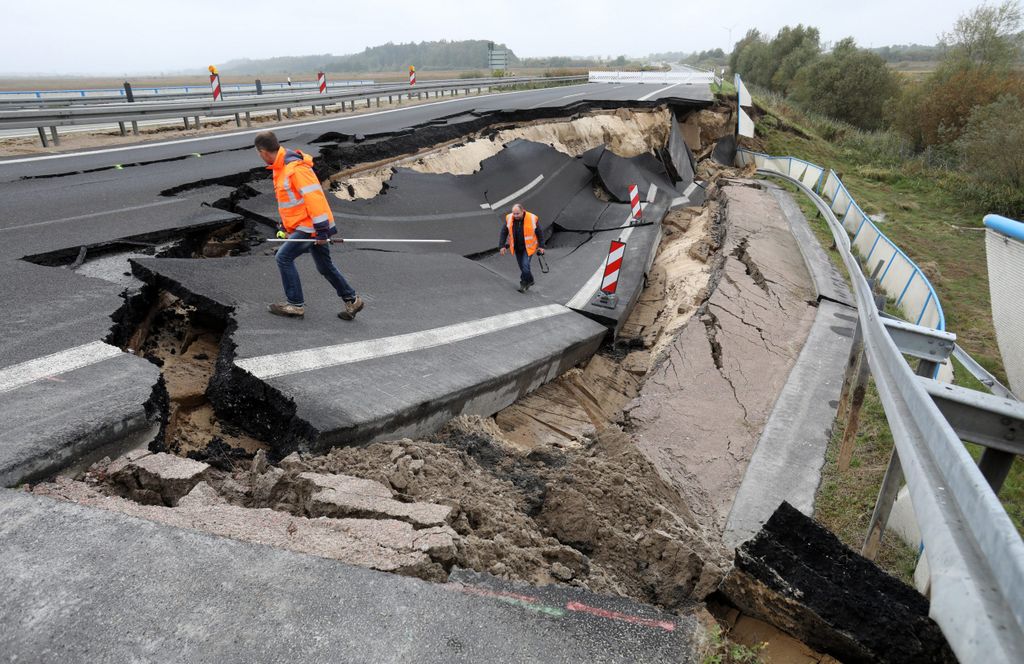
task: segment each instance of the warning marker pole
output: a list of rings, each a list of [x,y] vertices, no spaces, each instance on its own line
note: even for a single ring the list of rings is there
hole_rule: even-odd
[[[592,302],[593,305],[605,308],[614,309],[618,301],[616,292],[626,244],[616,239],[611,242],[599,293]]]
[[[415,85],[416,81],[415,66],[410,65],[409,70],[409,82],[410,86]]]
[[[631,214],[634,221],[638,222],[642,220],[642,209],[638,185],[632,184],[629,187],[629,194],[631,206]]]
[[[211,65],[208,68],[210,75],[210,82],[214,101],[222,101],[223,99],[221,87],[218,70],[215,66]]]
[[[321,71],[317,73],[317,77],[319,92],[321,94],[326,94],[327,85],[325,72]]]

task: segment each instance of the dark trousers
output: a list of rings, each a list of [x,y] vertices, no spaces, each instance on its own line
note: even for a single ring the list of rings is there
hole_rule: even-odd
[[[309,242],[286,242],[277,252],[276,258],[287,300],[291,304],[300,306],[305,304],[299,275],[294,263],[296,258],[306,252],[311,253],[318,272],[334,287],[339,297],[346,301],[353,301],[356,297],[356,293],[338,270],[331,259],[329,245],[319,245]],[[310,239],[311,234],[296,230],[288,238]]]
[[[525,251],[516,251],[515,256],[521,271],[521,282],[525,284],[533,284],[535,281],[531,271],[531,256]]]

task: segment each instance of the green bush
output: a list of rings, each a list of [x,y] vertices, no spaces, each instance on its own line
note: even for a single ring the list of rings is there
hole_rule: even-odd
[[[1000,96],[994,103],[974,108],[957,143],[963,161],[964,169],[975,177],[992,185],[1019,189],[1024,187],[1024,105],[1019,97],[1007,94]]]
[[[883,109],[888,100],[896,95],[898,87],[896,77],[881,57],[864,49],[857,48],[852,37],[841,41],[830,53],[819,58],[799,71],[793,82],[792,99],[814,111],[849,123],[864,129],[878,129],[882,126]]]

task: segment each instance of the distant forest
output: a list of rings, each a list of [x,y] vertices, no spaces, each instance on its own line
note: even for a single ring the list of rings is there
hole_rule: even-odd
[[[238,74],[262,74],[318,71],[335,72],[372,72],[405,70],[412,64],[419,70],[483,70],[488,68],[488,47],[492,42],[481,40],[447,41],[448,40],[402,44],[388,43],[380,46],[368,47],[360,53],[345,55],[322,54],[318,55],[278,57],[258,60],[246,59],[233,60],[220,67],[223,72]],[[520,65],[520,59],[509,50],[508,57],[509,65]],[[495,43],[495,49],[507,49],[505,44]]]

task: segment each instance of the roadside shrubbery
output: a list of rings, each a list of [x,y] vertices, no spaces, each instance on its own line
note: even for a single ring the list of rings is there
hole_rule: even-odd
[[[857,155],[869,155],[876,165],[907,167],[912,161],[922,168],[956,172],[953,177],[942,177],[945,185],[956,187],[958,197],[984,210],[1020,217],[1024,214],[1024,76],[1017,66],[1021,63],[1021,28],[1024,19],[1019,0],[1004,0],[1001,4],[980,6],[960,17],[950,32],[942,36],[940,47],[945,55],[936,70],[917,82],[892,71],[877,53],[857,47],[852,38],[845,39],[823,54],[817,29],[808,26],[785,27],[771,40],[754,29],[736,44],[729,64],[751,87],[781,96],[807,112],[809,130],[833,144],[855,146]],[[773,98],[775,106],[784,101]]]

